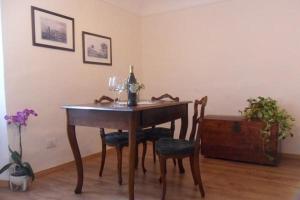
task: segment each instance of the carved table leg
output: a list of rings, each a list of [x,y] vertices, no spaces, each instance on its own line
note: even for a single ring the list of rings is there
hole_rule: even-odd
[[[184,110],[182,114],[181,121],[181,126],[179,138],[181,139],[185,139],[186,137],[187,130],[188,126],[188,105],[186,105]],[[185,171],[183,165],[182,159],[178,159],[178,165],[180,173],[184,173]]]
[[[137,120],[137,113],[133,112],[129,120],[129,161],[129,175],[128,186],[129,196],[129,200],[134,200],[134,178],[135,174],[136,152],[136,138]]]
[[[75,191],[76,194],[80,194],[82,192],[83,180],[83,168],[81,156],[77,140],[76,136],[75,127],[74,125],[68,125],[67,128],[68,137],[71,148],[74,156],[77,170],[77,185]]]
[[[179,138],[181,139],[185,139],[186,137],[188,126],[188,105],[186,105],[182,114],[181,121],[181,126]]]

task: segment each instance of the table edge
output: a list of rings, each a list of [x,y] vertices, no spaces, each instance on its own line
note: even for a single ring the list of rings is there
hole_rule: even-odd
[[[112,108],[98,107],[99,108],[95,107],[82,105],[65,105],[61,106],[62,109],[66,109],[66,110],[70,109],[81,110],[92,110],[107,111],[124,112],[135,112],[152,109],[159,108],[161,107],[148,106],[150,107],[140,108],[140,109],[136,107],[125,107],[122,109],[116,110]],[[182,102],[178,102],[178,104],[168,104],[164,106],[160,106],[163,107],[168,107],[182,105],[192,103],[192,101],[180,101]]]

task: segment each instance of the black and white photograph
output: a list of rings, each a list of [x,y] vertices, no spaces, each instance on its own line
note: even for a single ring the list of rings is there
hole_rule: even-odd
[[[112,56],[111,39],[112,38],[96,34],[86,32],[82,32],[83,52],[83,62],[86,63],[92,64],[107,65],[112,65]]]
[[[61,22],[54,20],[42,17],[41,19],[42,39],[47,40],[55,41],[56,42],[67,43],[67,36],[66,27],[67,27],[66,23]]]
[[[74,34],[74,19],[66,16],[49,11],[39,8],[33,6],[31,7],[32,17],[32,29],[33,45],[38,46],[57,49],[72,51],[76,50],[75,49]]]

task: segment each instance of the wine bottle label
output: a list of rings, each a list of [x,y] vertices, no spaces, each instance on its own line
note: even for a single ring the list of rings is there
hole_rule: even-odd
[[[137,93],[139,85],[135,83],[136,84],[129,84],[129,91],[132,93]]]

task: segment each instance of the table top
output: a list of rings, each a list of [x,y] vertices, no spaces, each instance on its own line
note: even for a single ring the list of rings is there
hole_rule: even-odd
[[[166,107],[173,106],[181,105],[185,104],[192,103],[191,101],[181,101],[177,102],[171,101],[140,101],[137,106],[132,106],[130,107],[126,105],[128,104],[124,102],[116,103],[94,103],[75,105],[66,105],[62,106],[62,108],[67,109],[73,109],[90,110],[109,111],[120,111],[129,112],[146,110],[151,109]]]

